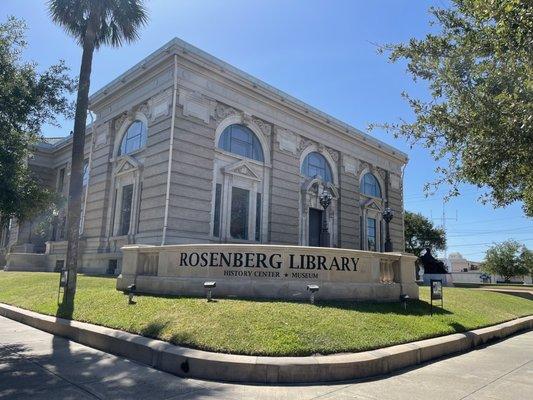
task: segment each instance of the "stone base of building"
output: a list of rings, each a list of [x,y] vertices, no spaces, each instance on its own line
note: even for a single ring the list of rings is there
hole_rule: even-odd
[[[9,271],[51,272],[58,272],[64,267],[66,258],[66,252],[59,252],[50,254],[24,253],[8,253],[5,258],[5,265],[4,270]],[[122,262],[122,253],[87,253],[82,255],[78,267],[79,272],[91,275],[119,275]]]
[[[204,282],[215,282],[216,286],[211,289],[213,297],[259,298],[293,300],[308,300],[311,296],[309,285],[314,285],[317,290],[313,295],[316,300],[399,301],[401,295],[407,295],[412,299],[419,299],[419,290],[415,280],[415,256],[397,253],[382,253],[342,249],[292,246],[258,245],[199,244],[193,245],[155,246],[137,245],[123,247],[123,269],[117,280],[117,290],[125,290],[130,285],[135,284],[137,293],[164,294],[194,296],[205,296],[208,289],[204,288]]]

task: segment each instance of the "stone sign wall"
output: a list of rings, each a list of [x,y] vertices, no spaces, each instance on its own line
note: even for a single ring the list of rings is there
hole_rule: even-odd
[[[122,272],[117,281],[117,289],[122,290],[135,282],[138,291],[146,293],[204,296],[203,282],[216,281],[215,296],[226,297],[287,299],[308,299],[307,284],[319,285],[319,292],[314,296],[318,299],[398,301],[400,294],[406,294],[413,298],[418,298],[418,287],[415,282],[415,256],[397,253],[382,253],[352,250],[296,246],[211,244],[160,246],[132,245],[123,247],[123,263]]]

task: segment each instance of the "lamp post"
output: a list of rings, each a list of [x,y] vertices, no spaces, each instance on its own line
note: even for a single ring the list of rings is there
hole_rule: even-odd
[[[388,207],[387,206],[383,212],[382,211],[382,216],[385,222],[386,235],[385,244],[385,252],[392,252],[393,250],[392,242],[391,242],[389,225],[391,220],[392,220],[394,215],[392,210]]]
[[[319,199],[319,201],[324,210],[322,216],[322,227],[321,232],[320,243],[322,247],[330,247],[330,237],[328,229],[327,216],[327,209],[331,203],[332,197],[329,193],[323,192]]]

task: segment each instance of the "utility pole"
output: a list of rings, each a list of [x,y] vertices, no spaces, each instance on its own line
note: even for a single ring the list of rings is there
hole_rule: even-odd
[[[458,214],[456,209],[456,216],[454,217],[447,217],[446,214],[445,206],[445,202],[443,200],[442,207],[442,217],[432,218],[432,220],[440,220],[441,222],[441,226],[445,233],[446,233],[446,222],[449,221],[457,221],[458,219]],[[447,260],[448,253],[447,252],[448,248],[447,241],[444,250],[444,259]],[[431,214],[432,216],[432,211]]]

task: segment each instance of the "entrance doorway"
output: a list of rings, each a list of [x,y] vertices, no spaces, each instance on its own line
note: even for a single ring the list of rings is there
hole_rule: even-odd
[[[308,244],[310,246],[317,246],[317,247],[321,246],[320,239],[321,233],[322,219],[322,215],[323,211],[318,209],[313,208],[309,208],[309,226],[308,239],[309,237]]]

